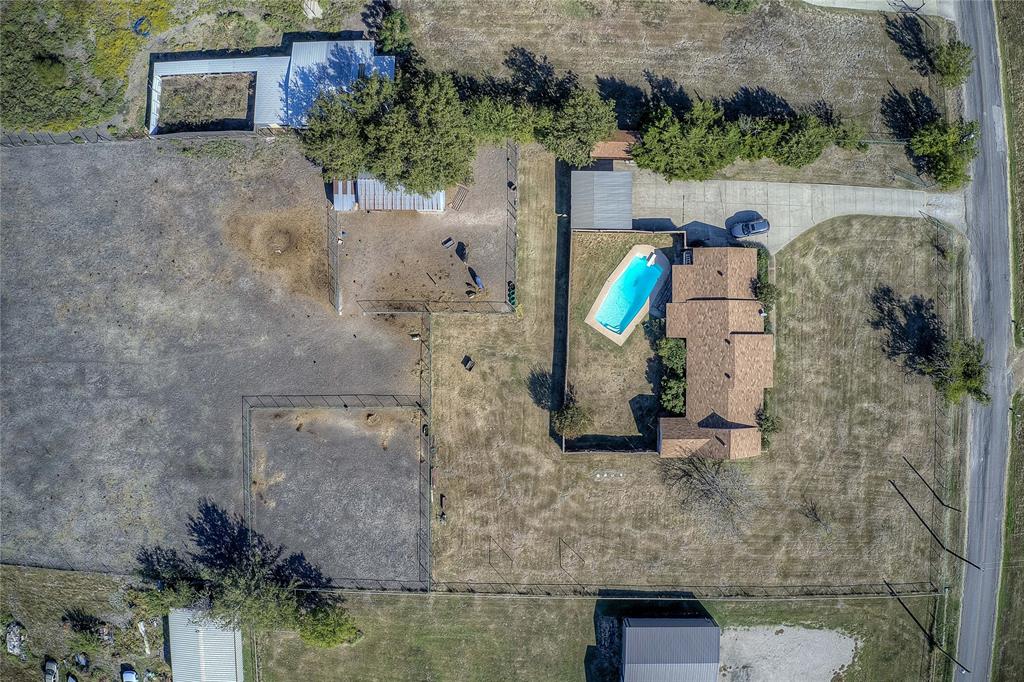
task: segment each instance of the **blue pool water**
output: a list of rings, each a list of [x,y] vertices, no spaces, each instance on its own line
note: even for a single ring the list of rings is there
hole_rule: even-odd
[[[621,333],[631,322],[647,301],[663,271],[662,267],[656,264],[648,266],[646,258],[638,255],[634,257],[617,279],[613,282],[595,317],[596,321],[614,333]]]

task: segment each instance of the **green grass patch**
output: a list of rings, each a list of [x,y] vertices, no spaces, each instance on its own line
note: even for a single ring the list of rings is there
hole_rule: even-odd
[[[1020,672],[1024,667],[1024,563],[1021,559],[1024,555],[1024,393],[1019,392],[1013,397],[1011,417],[1011,443],[1007,482],[1005,527],[1002,571],[998,604],[993,660],[993,680],[998,681],[1019,679]]]
[[[996,11],[1002,67],[1003,89],[1006,101],[1005,111],[1008,138],[1009,174],[1011,198],[1010,215],[1012,314],[1014,321],[1014,336],[1017,346],[1024,346],[1024,223],[1024,170],[1020,161],[1024,153],[1024,137],[1016,127],[1024,123],[1024,44],[1019,40],[1024,30],[1024,3],[1007,0],[997,0]]]

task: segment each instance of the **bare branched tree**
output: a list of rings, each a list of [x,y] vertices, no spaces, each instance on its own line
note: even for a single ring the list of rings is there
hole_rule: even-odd
[[[752,505],[752,493],[746,478],[741,470],[721,459],[703,457],[675,458],[660,459],[662,479],[670,490],[679,490],[682,504],[700,506],[719,517],[732,522]]]
[[[830,524],[825,516],[823,511],[816,500],[804,494],[798,509],[801,515],[827,532],[830,532]]]

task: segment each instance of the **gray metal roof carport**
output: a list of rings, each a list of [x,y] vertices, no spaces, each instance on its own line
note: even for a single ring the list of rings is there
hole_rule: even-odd
[[[570,224],[573,230],[599,229],[622,230],[632,229],[633,212],[632,207],[632,172],[620,171],[571,171],[571,191]]]
[[[187,609],[172,609],[168,619],[168,634],[170,646],[172,674],[174,682],[243,682],[242,646],[240,632],[223,626],[204,617],[202,611]]]

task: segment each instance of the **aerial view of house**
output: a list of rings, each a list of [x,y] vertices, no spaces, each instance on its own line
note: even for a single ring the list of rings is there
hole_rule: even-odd
[[[0,681],[219,682],[307,680],[664,682],[1014,680],[1024,668],[1024,613],[1020,490],[1024,490],[1024,171],[1023,1],[1005,0],[554,0],[539,2],[417,0],[6,0],[0,4],[0,629]]]

